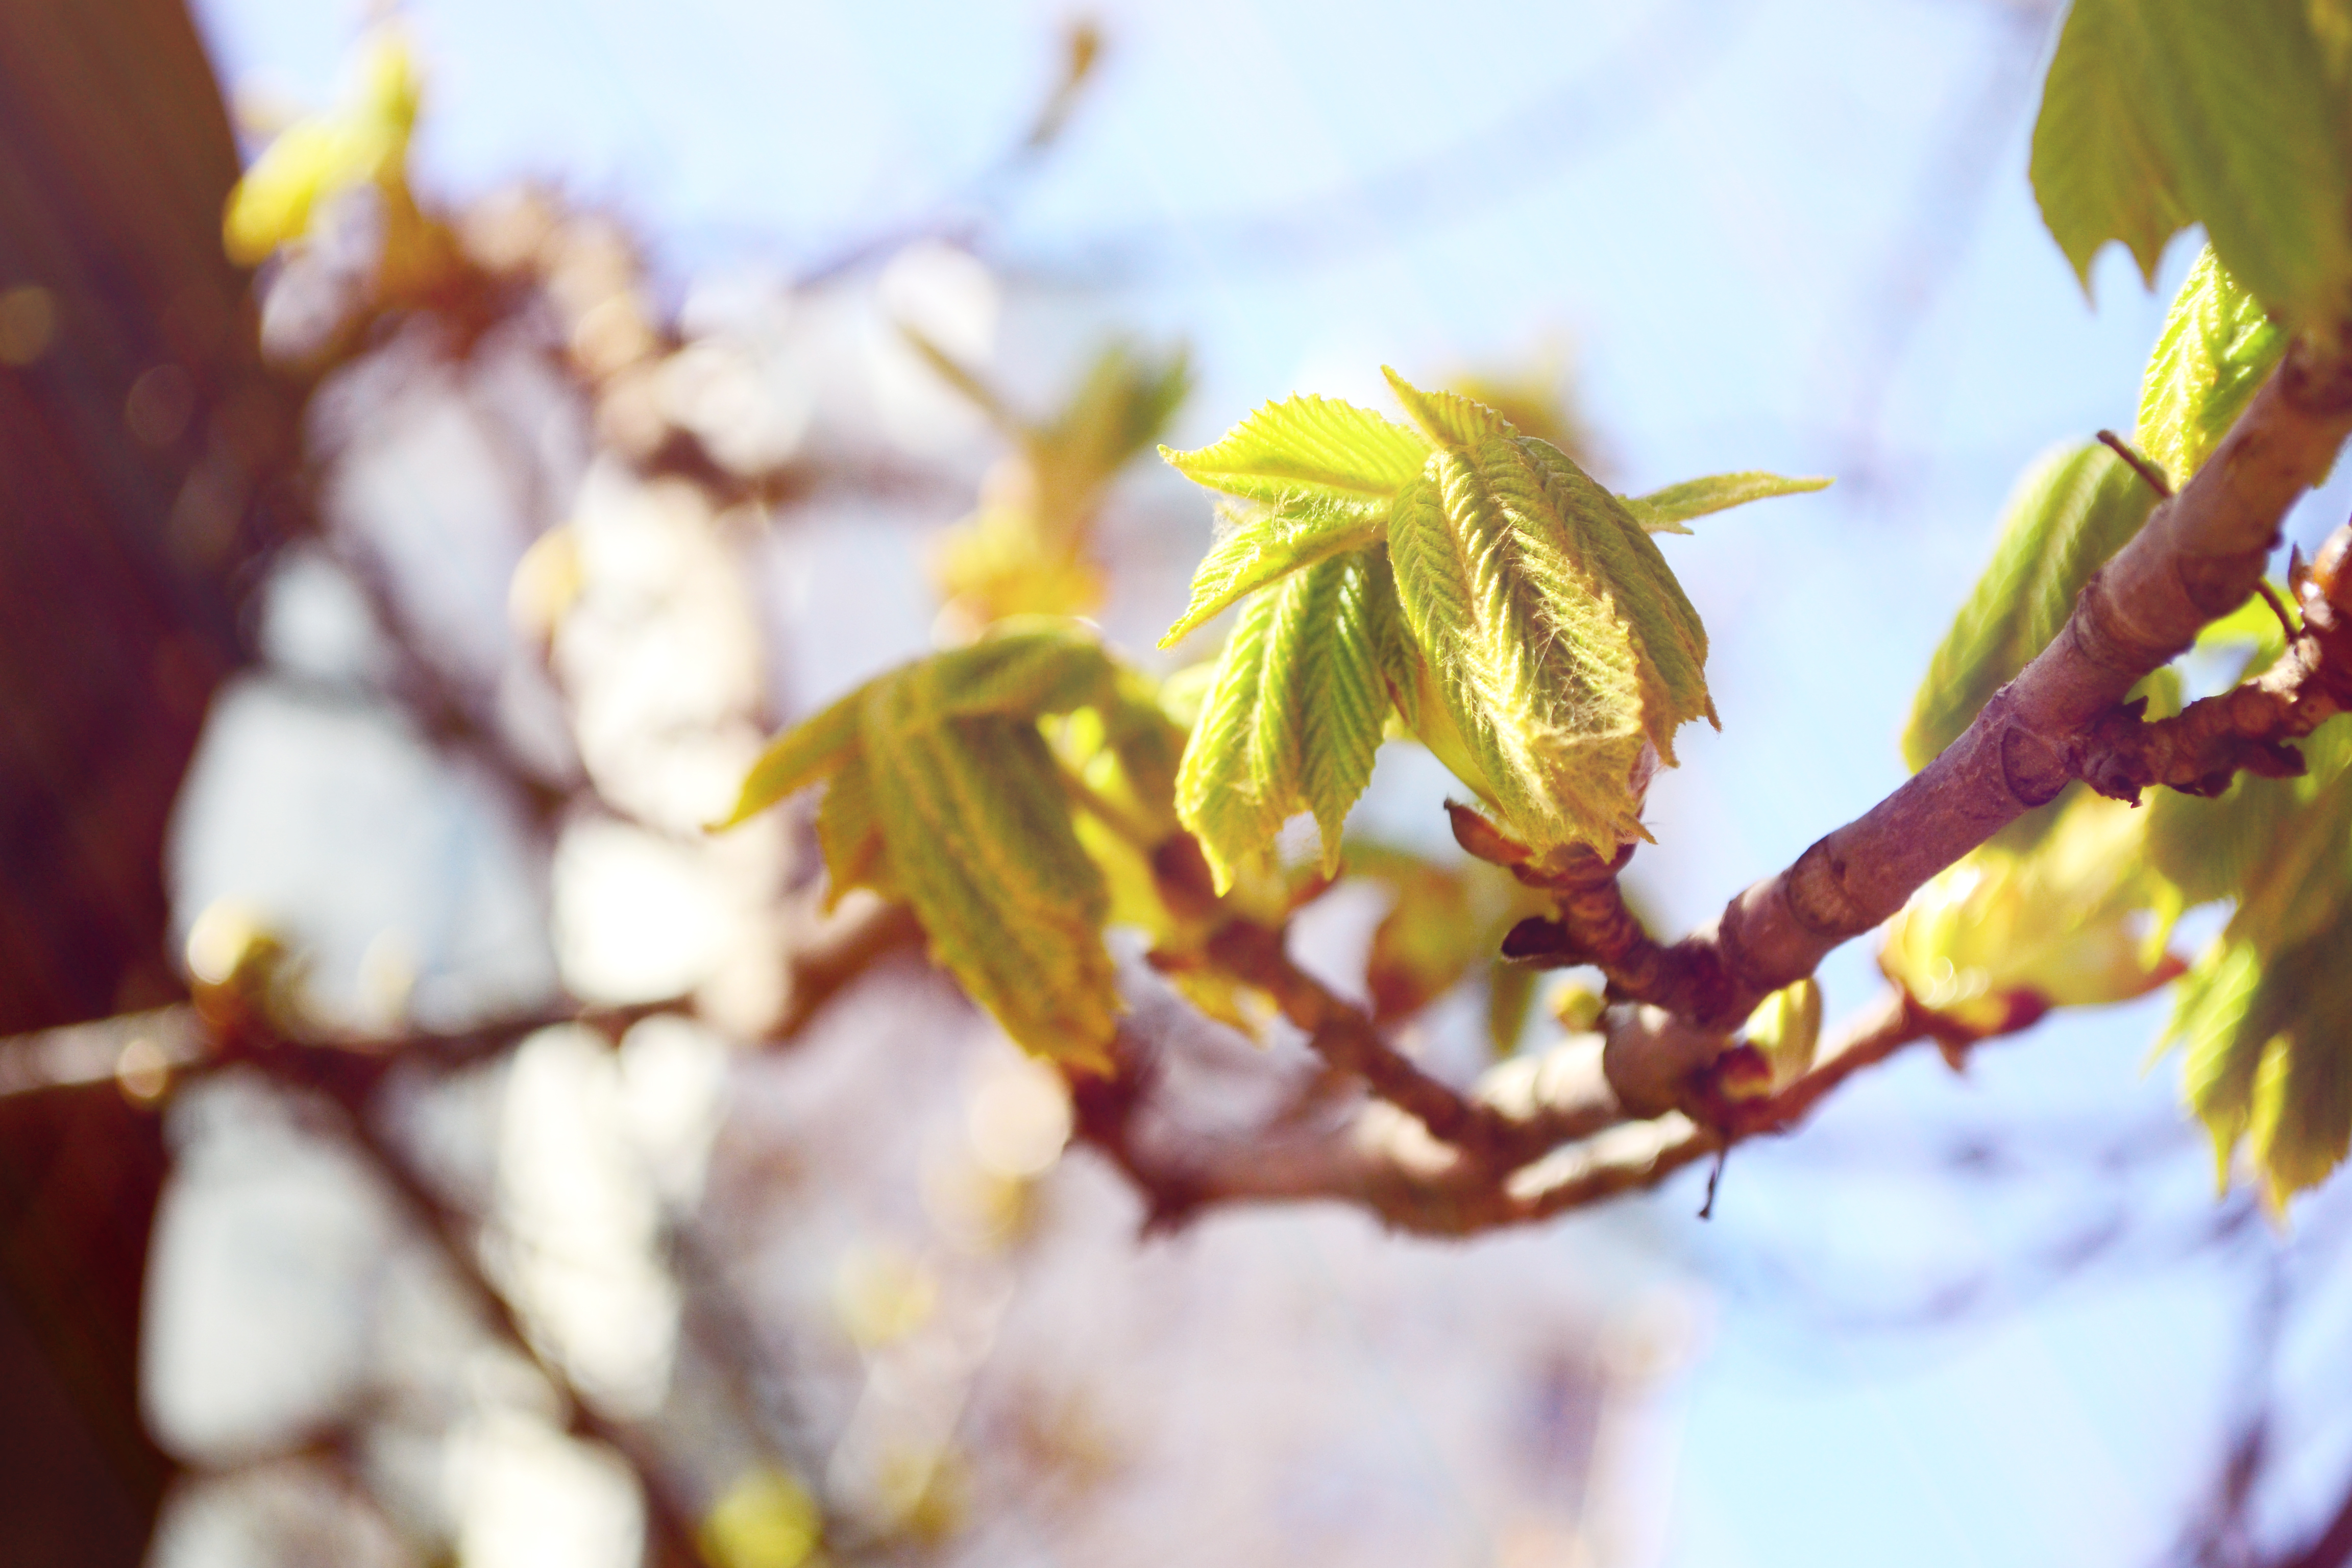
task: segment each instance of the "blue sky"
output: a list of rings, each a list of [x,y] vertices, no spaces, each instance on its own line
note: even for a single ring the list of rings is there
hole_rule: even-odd
[[[1202,380],[1178,439],[1207,438],[1258,400],[1304,387],[1375,399],[1381,363],[1423,377],[1517,359],[1551,336],[1572,344],[1580,392],[1629,491],[1729,468],[1832,474],[1837,489],[1716,520],[1669,549],[1709,627],[1722,735],[1696,732],[1654,797],[1643,885],[1675,925],[1695,921],[1898,781],[1893,738],[1927,657],[1988,550],[1992,515],[2017,472],[2049,444],[2132,424],[2139,364],[2192,247],[2177,244],[2153,296],[2112,249],[2095,272],[2095,310],[2039,226],[2023,169],[2047,21],[1990,0],[1664,0],[1642,5],[1198,4],[1102,7],[1110,48],[1094,95],[983,243],[1000,263],[1100,275],[1121,318],[1191,342]],[[1685,1388],[1669,1560],[1692,1565],[2135,1563],[2160,1550],[2216,1463],[2245,1271],[2201,1266],[2079,1280],[1957,1330],[1901,1336],[1820,1331],[1791,1300],[2016,1265],[2066,1224],[2118,1199],[2194,1217],[2206,1167],[2193,1155],[2132,1190],[2061,1156],[2079,1125],[2165,1117],[2171,1074],[2141,1072],[2160,1005],[2062,1022],[1986,1055],[1963,1082],[1923,1057],[1857,1087],[1809,1138],[1735,1162],[1717,1222],[1682,1245],[1720,1284],[1713,1349]],[[670,279],[746,257],[808,266],[867,234],[939,213],[1023,126],[1050,73],[1060,5],[445,0],[405,8],[433,73],[419,165],[426,184],[461,194],[537,174],[635,216]],[[315,101],[331,92],[359,16],[310,0],[201,0],[198,9],[228,79]],[[1958,1184],[1885,1175],[1914,1150],[1982,1126],[2014,1126],[2053,1165],[2044,1183]],[[1867,943],[1825,971],[1833,1013],[1869,994]],[[2347,503],[2341,480],[2296,523],[2305,540]]]

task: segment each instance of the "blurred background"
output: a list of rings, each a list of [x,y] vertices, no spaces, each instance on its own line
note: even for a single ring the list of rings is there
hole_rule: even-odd
[[[1854,1082],[1795,1139],[1739,1149],[1704,1225],[1699,1175],[1543,1228],[1453,1244],[1403,1239],[1337,1207],[1223,1211],[1147,1233],[1145,1202],[1073,1135],[1068,1093],[928,967],[906,917],[855,897],[827,910],[806,804],[707,838],[769,731],[1005,609],[1051,473],[1081,472],[1070,571],[1115,647],[1160,670],[1213,655],[1217,632],[1156,653],[1212,531],[1208,502],[1154,460],[1294,390],[1388,406],[1378,367],[1479,389],[1631,493],[1725,468],[1833,475],[1831,492],[1712,519],[1666,549],[1708,626],[1722,733],[1691,731],[1630,879],[1660,925],[1683,931],[1900,781],[1894,734],[2018,472],[2049,445],[2130,422],[2141,361],[2194,247],[2177,247],[2154,293],[2110,253],[2087,300],[2037,221],[2023,163],[2056,5],[1998,0],[1707,0],[1421,10],[1244,0],[1100,7],[415,0],[395,11],[259,0],[19,0],[0,10],[0,1560],[14,1564],[2330,1564],[2352,1562],[2352,1204],[2340,1179],[2273,1224],[2214,1171],[2151,1047],[2166,1002],[2062,1015],[1952,1071],[1925,1053]],[[1349,831],[1444,857],[1443,769],[1391,746]],[[1348,881],[1301,922],[1301,957],[1355,994],[1391,890]],[[1475,972],[1401,1037],[1442,1071],[1489,1051]],[[1823,970],[1832,1016],[1878,985],[1861,942]],[[2340,477],[2290,527],[2306,550],[2352,502]]]

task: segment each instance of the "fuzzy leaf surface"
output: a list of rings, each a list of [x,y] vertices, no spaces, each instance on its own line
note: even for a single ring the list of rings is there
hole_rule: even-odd
[[[1252,598],[1234,633],[1186,749],[1175,788],[1179,818],[1201,839],[1221,892],[1229,888],[1242,861],[1269,846],[1287,820],[1301,810],[1313,813],[1322,835],[1326,869],[1337,867],[1344,818],[1368,782],[1391,702],[1380,663],[1376,595],[1387,588],[1376,552],[1358,551],[1297,572]]]
[[[1399,499],[1391,523],[1390,552],[1405,622],[1434,673],[1443,702],[1516,837],[1538,853],[1582,842],[1607,855],[1624,838],[1643,837],[1636,776],[1646,745],[1671,763],[1673,730],[1696,717],[1714,717],[1704,682],[1705,631],[1654,544],[1622,503],[1553,447],[1516,436],[1499,416],[1449,393],[1422,393],[1398,381],[1400,397],[1442,450]]]
[[[1692,531],[1685,525],[1689,520],[1772,497],[1816,491],[1828,488],[1832,481],[1824,478],[1788,478],[1765,472],[1752,471],[1709,476],[1670,486],[1637,498],[1626,498],[1623,504],[1646,531],[1685,533]]]
[[[1379,509],[1422,468],[1429,448],[1412,430],[1340,400],[1303,395],[1261,406],[1213,445],[1186,453],[1161,447],[1162,458],[1189,479],[1212,489],[1254,500],[1277,502],[1308,495]]]
[[[2182,488],[2217,445],[2284,353],[2288,335],[2221,267],[2209,245],[2176,297],[2145,373],[2134,443],[2139,451],[2165,470],[2176,489]]]
[[[1197,567],[1190,602],[1182,616],[1163,636],[1159,646],[1169,647],[1237,600],[1288,574],[1331,557],[1379,543],[1386,533],[1387,511],[1301,496],[1258,511],[1238,515],[1233,527]]]

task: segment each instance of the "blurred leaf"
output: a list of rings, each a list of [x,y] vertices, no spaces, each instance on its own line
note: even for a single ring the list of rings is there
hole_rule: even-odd
[[[2061,629],[2089,576],[2141,528],[2154,504],[2154,495],[2130,467],[2102,445],[2087,443],[2054,449],[2028,470],[2005,509],[1994,556],[1930,662],[1902,739],[1906,762],[1915,770],[1925,766],[1962,733],[1991,695],[2021,671]]]
[[[1373,596],[1386,586],[1375,554],[1361,551],[1318,563],[1257,595],[1236,626],[1185,752],[1177,784],[1178,814],[1206,851],[1221,893],[1231,887],[1239,863],[1269,847],[1286,821],[1301,810],[1313,812],[1322,834],[1324,868],[1337,868],[1345,816],[1368,782],[1390,701],[1376,655]]]
[[[1038,719],[1091,706],[1113,713],[1129,756],[1147,756],[1139,720],[1126,710],[1139,693],[1082,626],[1018,622],[970,647],[933,656],[885,674],[778,739],[751,773],[732,824],[828,773],[834,778],[817,818],[834,895],[866,885],[911,905],[940,963],[1024,1048],[1077,1065],[1104,1069],[1118,998],[1100,932],[1110,908],[1103,874],[1074,829],[1064,772],[1037,727]]]
[[[1537,971],[1525,965],[1489,961],[1486,971],[1486,1031],[1490,1049],[1497,1058],[1516,1053],[1532,1009],[1538,976]]]
[[[1263,405],[1213,446],[1184,453],[1163,447],[1160,455],[1187,478],[1205,487],[1248,500],[1277,504],[1312,495],[1382,512],[1400,489],[1419,474],[1430,453],[1427,446],[1411,430],[1339,400],[1303,395]]]
[[[358,88],[347,100],[331,110],[296,122],[271,142],[231,191],[223,216],[224,246],[230,259],[241,266],[255,267],[282,247],[306,237],[317,205],[347,190],[372,184],[388,188],[403,184],[407,149],[417,110],[419,85],[411,51],[395,28],[375,30],[361,47]]]
[[[1808,976],[1771,994],[1755,1008],[1745,1024],[1745,1042],[1758,1050],[1770,1068],[1769,1091],[1777,1092],[1804,1075],[1813,1065],[1822,1025],[1823,1005],[1821,988],[1813,977]]]
[[[875,802],[898,886],[924,927],[934,957],[1022,1046],[1034,1052],[1093,1070],[1109,1070],[1108,1047],[1120,1005],[1112,963],[1100,938],[1109,901],[1101,872],[1085,852],[1073,828],[1057,764],[1033,722],[1010,717],[940,721],[937,697],[924,691],[924,665],[876,685],[866,698],[863,733],[874,761]]]
[[[1392,891],[1391,906],[1375,929],[1367,962],[1366,982],[1376,1021],[1386,1023],[1413,1016],[1483,968],[1488,985],[1487,1026],[1498,1051],[1515,1047],[1532,998],[1536,971],[1496,962],[1503,934],[1518,920],[1550,909],[1549,897],[1524,885],[1501,868],[1468,858],[1434,861],[1410,851],[1375,843],[1349,845],[1345,863],[1347,876],[1376,882]],[[1524,986],[1507,976],[1525,976]]]
[[[986,507],[939,537],[932,552],[929,569],[943,596],[976,628],[1022,616],[1083,616],[1100,607],[1107,587],[1104,573],[1090,559],[1040,539],[1033,516],[1024,508]]]
[[[1024,444],[1035,478],[1036,510],[1047,538],[1073,541],[1088,534],[1103,491],[1116,474],[1156,439],[1189,392],[1191,378],[1187,356],[1181,351],[1156,357],[1125,342],[1114,342],[1101,351],[1076,392],[1055,419],[1030,430]]]
[[[1016,616],[1089,615],[1103,602],[1105,579],[1092,554],[1100,505],[1117,473],[1156,437],[1189,390],[1190,376],[1184,353],[1151,356],[1117,341],[1103,349],[1060,414],[1043,423],[1026,421],[985,381],[916,329],[901,323],[899,331],[925,360],[1016,443],[1017,452],[992,472],[979,510],[942,536],[933,554],[933,573],[955,618],[974,630]]]
[[[1623,504],[1646,531],[1685,533],[1693,531],[1682,525],[1691,519],[1772,497],[1823,490],[1832,482],[1824,477],[1790,479],[1765,472],[1738,472],[1689,480],[1636,498],[1626,498]]]
[[[2228,430],[2283,355],[2288,336],[2221,266],[2210,246],[2203,252],[2176,298],[2145,372],[2135,440],[2138,451],[2166,471],[2176,489],[2185,485]]]
[[[850,757],[856,743],[864,688],[840,699],[813,717],[779,733],[770,743],[746,776],[736,805],[728,816],[709,826],[713,832],[736,826],[839,769]]]
[[[2162,893],[2142,861],[2141,840],[2146,816],[2125,804],[2087,793],[2073,797],[2041,841],[2022,852],[1990,844],[1973,852],[1924,885],[1885,926],[1882,969],[1923,1005],[1977,1030],[1991,1032],[2008,1027],[2020,997],[2045,1006],[2101,1005],[2141,995],[2179,972],[2164,953],[2148,954],[2138,934]]]
[[[2046,224],[2086,286],[2092,258],[2109,238],[2124,240],[2149,279],[2170,235],[2201,222],[2221,264],[2290,326],[2334,334],[2343,323],[2352,277],[2352,192],[2342,61],[2315,31],[2307,0],[2075,0],[2059,39],[2033,139],[2032,174]]]
[[[816,816],[815,830],[828,872],[824,907],[829,912],[850,889],[864,887],[894,900],[900,897],[890,872],[887,851],[874,808],[873,784],[862,753],[854,750],[831,778]]]
[[[1392,386],[1440,451],[1398,498],[1390,528],[1390,552],[1407,626],[1435,674],[1443,702],[1516,837],[1539,854],[1579,842],[1611,855],[1622,838],[1643,837],[1635,778],[1647,744],[1671,764],[1673,730],[1712,710],[1704,682],[1705,632],[1661,556],[1623,505],[1553,447],[1517,437],[1497,415],[1454,395],[1416,390],[1390,372]]]
[[[2253,942],[2225,936],[2211,945],[2183,981],[2168,1037],[2186,1041],[2184,1091],[2213,1139],[2221,1175],[2225,1184],[2231,1157],[2241,1142],[2248,1143],[2269,1203],[2276,1209],[2295,1193],[2318,1184],[2341,1163],[2352,1141],[2352,1052],[2344,1037],[2343,1020],[2352,1014],[2352,930],[2340,922],[2266,956]]]
[[[823,1517],[815,1499],[796,1478],[776,1468],[760,1468],[748,1472],[728,1488],[704,1517],[696,1542],[711,1568],[799,1568],[816,1550],[822,1539]]]

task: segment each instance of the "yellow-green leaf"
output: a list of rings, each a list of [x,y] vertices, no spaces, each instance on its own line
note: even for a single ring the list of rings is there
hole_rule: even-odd
[[[2080,0],[2067,14],[2048,73],[2032,142],[2030,174],[2044,221],[2087,292],[2092,258],[2110,238],[2124,242],[2151,285],[2165,246],[2172,235],[2193,221],[2176,193],[2168,163],[2143,99],[2147,71],[2141,19],[2121,0]]]
[[[728,816],[709,826],[714,831],[736,826],[838,769],[852,753],[857,741],[859,718],[866,689],[862,687],[774,738],[747,774],[735,805]]]
[[[1444,704],[1515,837],[1538,853],[1580,842],[1609,855],[1623,838],[1643,837],[1635,778],[1646,744],[1671,764],[1673,731],[1684,721],[1714,715],[1704,684],[1705,631],[1652,542],[1621,502],[1551,447],[1515,436],[1499,416],[1452,394],[1424,394],[1398,382],[1401,398],[1443,448],[1398,500],[1391,521],[1390,552],[1405,621],[1433,671]]]
[[[826,910],[832,910],[846,891],[862,886],[891,900],[898,897],[875,805],[873,782],[861,752],[854,749],[829,781],[816,816],[815,830],[827,869]]]
[[[1379,658],[1376,596],[1388,589],[1376,552],[1360,551],[1318,563],[1259,593],[1244,609],[1186,749],[1176,785],[1179,817],[1202,841],[1221,892],[1231,886],[1241,863],[1270,845],[1286,820],[1302,810],[1313,813],[1321,832],[1326,868],[1337,867],[1344,817],[1368,782],[1390,702]]]
[[[1824,489],[1832,482],[1825,478],[1788,478],[1766,472],[1751,471],[1710,476],[1670,486],[1637,498],[1623,498],[1626,508],[1646,531],[1688,533],[1687,520],[1764,499]]]
[[[1383,504],[1420,470],[1429,453],[1426,445],[1411,430],[1340,400],[1303,395],[1265,405],[1212,446],[1185,453],[1162,447],[1161,456],[1188,478],[1210,489],[1255,500],[1274,502],[1310,494],[1354,503]]]
[[[2167,472],[2176,489],[2184,486],[2217,445],[2284,353],[2288,335],[2221,267],[2210,246],[2203,252],[2176,298],[2144,375],[2135,442],[2139,451]]]
[[[1232,528],[1197,567],[1188,609],[1160,639],[1160,647],[1169,647],[1233,603],[1286,574],[1333,556],[1380,542],[1386,531],[1386,511],[1338,504],[1313,497],[1299,497],[1259,510],[1234,515]]]
[[[1823,1003],[1820,987],[1814,977],[1807,976],[1768,995],[1751,1014],[1745,1026],[1745,1043],[1758,1049],[1771,1068],[1770,1091],[1778,1091],[1803,1075],[1813,1064],[1822,1025]]]
[[[1916,696],[1902,741],[1906,762],[1916,770],[1924,766],[1968,728],[1985,702],[2037,655],[2063,626],[2088,577],[2143,526],[2156,498],[2132,468],[2098,443],[2055,449],[2030,468],[2005,509],[1993,558],[1937,650]]]
[[[918,687],[924,700],[935,705],[927,717],[933,720],[1012,714],[1032,719],[1067,711],[1105,699],[1112,690],[1116,668],[1088,628],[1070,621],[1024,618],[1003,623],[978,644],[933,657],[910,668],[924,672]]]
[[[1880,962],[1885,972],[1921,1004],[1971,1027],[1990,1031],[2004,1027],[2019,995],[2050,1006],[2099,1005],[2142,995],[2178,972],[2161,952],[2148,952],[2140,931],[2159,890],[2145,869],[2140,844],[2147,816],[2118,801],[2087,793],[2071,797],[2046,834],[2025,851],[1992,845],[1981,847],[1924,885],[1887,925]]]
[[[999,716],[940,721],[940,700],[925,664],[873,684],[865,700],[861,732],[894,879],[923,926],[936,961],[1027,1050],[1103,1071],[1120,1005],[1113,965],[1100,938],[1109,900],[1100,871],[1085,853],[1073,828],[1056,763],[1034,722]]]
[[[2149,279],[2168,237],[2192,223],[2201,223],[2221,264],[2291,327],[2337,332],[2352,296],[2352,139],[2347,139],[2342,58],[2315,30],[2308,0],[2074,0],[2052,64],[2033,141],[2032,174],[2046,222],[2082,279],[2106,239],[2125,240]]]

